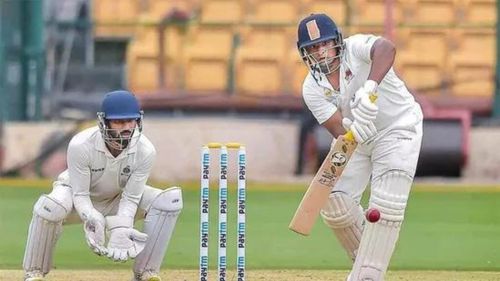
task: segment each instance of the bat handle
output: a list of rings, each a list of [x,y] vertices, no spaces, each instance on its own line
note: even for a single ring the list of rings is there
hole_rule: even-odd
[[[353,134],[351,130],[349,130],[349,132],[348,130],[344,136],[344,140],[345,139],[349,141],[354,141],[355,139]]]

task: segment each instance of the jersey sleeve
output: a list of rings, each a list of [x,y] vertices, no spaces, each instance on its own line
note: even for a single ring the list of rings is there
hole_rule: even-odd
[[[303,98],[306,105],[320,125],[326,121],[337,111],[337,107],[332,103],[325,98],[320,90],[310,86],[306,81],[303,87]]]
[[[354,57],[362,60],[367,63],[371,63],[371,57],[370,55],[372,46],[379,37],[379,36],[364,34],[358,34],[349,37],[346,41],[347,47]]]
[[[90,152],[86,150],[86,146],[74,141],[69,143],[67,154],[67,163],[68,167],[69,181],[73,194],[73,199],[75,208],[82,219],[84,214],[88,213],[93,206],[90,199]]]
[[[156,152],[151,145],[149,150],[145,157],[138,164],[137,168],[131,175],[124,189],[120,200],[119,207],[117,215],[120,216],[130,217],[134,217],[136,213],[138,205],[140,201],[144,191],[146,183],[148,179],[156,156]]]

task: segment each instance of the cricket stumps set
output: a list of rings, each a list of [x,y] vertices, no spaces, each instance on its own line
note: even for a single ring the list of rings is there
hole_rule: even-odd
[[[228,241],[227,236],[228,185],[228,159],[229,155],[228,150],[237,150],[237,216],[236,241],[237,245],[236,272],[237,276],[236,280],[241,281],[245,281],[245,262],[246,218],[246,151],[244,146],[239,143],[208,143],[202,147],[201,162],[200,211],[200,249],[199,272],[199,281],[208,280],[209,272],[209,254],[208,250],[209,242],[209,220],[210,166],[210,150],[219,150],[218,198],[219,196],[218,211],[218,276],[217,280],[222,281],[227,280],[227,257],[226,253]]]

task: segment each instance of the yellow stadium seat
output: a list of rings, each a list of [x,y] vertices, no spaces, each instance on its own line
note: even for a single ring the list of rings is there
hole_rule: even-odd
[[[375,26],[365,25],[367,26],[361,25],[354,25],[350,26],[347,26],[343,28],[341,26],[341,30],[344,38],[346,38],[351,35],[358,34],[373,34],[379,36],[383,36],[385,31],[384,26]]]
[[[491,29],[458,29],[454,31],[454,39],[456,43],[456,49],[450,52],[448,62],[449,70],[452,75],[452,90],[453,94],[461,96],[492,96],[494,89],[494,73],[496,57],[496,39],[495,30]]]
[[[140,12],[138,2],[135,0],[122,0],[118,1],[112,0],[93,0],[92,11],[95,24],[95,32],[96,36],[101,37],[133,36],[135,26],[134,25]]]
[[[497,8],[496,10],[497,0],[461,0],[459,12],[459,23],[465,25],[485,25],[494,26],[497,20]]]
[[[145,56],[129,55],[127,59],[127,76],[128,88],[137,93],[145,93],[153,91],[158,90],[160,86],[159,83],[159,66],[157,57]]]
[[[299,15],[299,11],[300,3],[296,0],[247,0],[247,8],[246,21],[250,23],[280,24],[296,24],[297,19]]]
[[[440,93],[444,90],[441,86],[446,78],[445,67],[447,56],[449,52],[450,42],[450,33],[448,29],[440,28],[429,29],[419,28],[401,28],[396,34],[396,39],[397,51],[395,63],[396,69],[410,88],[427,95],[436,95]]]
[[[134,0],[122,0],[118,1],[114,0],[93,0],[93,13],[94,19],[98,22],[102,21],[106,22],[113,21],[134,21],[139,13],[138,1]]]
[[[291,35],[296,27],[259,26],[249,26],[242,31],[242,40],[241,45],[236,54],[236,84],[237,92],[242,94],[263,95],[274,95],[286,91],[285,84],[286,76],[285,74],[289,50],[295,46],[295,37]]]
[[[304,17],[309,15],[312,13],[324,13],[331,17],[336,23],[343,26],[346,22],[347,7],[345,1],[341,0],[302,0],[302,16]]]
[[[157,25],[153,24],[147,25],[141,25],[136,29],[136,33],[134,37],[130,44],[134,46],[134,50],[142,55],[153,56],[157,56],[159,53],[160,44],[159,39],[159,30]]]
[[[134,46],[134,51],[146,56],[157,56],[159,55],[162,42],[160,42],[160,28],[159,24],[149,23],[139,23],[135,31],[134,41],[133,39],[130,44]],[[165,56],[171,57],[180,56],[182,45],[181,41],[183,36],[181,29],[174,25],[166,25],[163,30],[163,51]]]
[[[241,22],[243,18],[244,8],[244,0],[206,0],[201,2],[200,21],[203,23],[231,23],[236,24]]]
[[[189,91],[196,91],[200,93],[207,92],[226,92],[229,88],[229,81],[230,63],[232,56],[233,44],[235,32],[233,25],[200,25],[191,26],[188,36],[184,59],[185,73],[184,79],[185,81],[185,89]]]
[[[163,19],[167,16],[174,10],[182,11],[187,13],[191,13],[193,8],[195,5],[195,1],[183,0],[150,0],[145,2],[145,13],[152,18],[157,21],[159,21]]]
[[[180,66],[182,53],[183,37],[182,30],[175,26],[167,26],[163,33],[163,56],[162,60],[164,64],[164,85],[160,83],[160,41],[160,30],[158,24],[147,24],[141,23],[136,30],[136,35],[129,45],[127,52],[128,75],[129,87],[139,91],[146,91],[157,90],[163,87],[169,89],[180,89],[182,82],[180,72]]]
[[[352,18],[351,23],[354,25],[383,25],[385,20],[386,15],[385,10],[385,0],[354,0],[350,2],[352,6]],[[402,12],[401,7],[405,0],[393,0],[394,5],[392,11],[393,20],[396,25],[401,21],[402,16]]]
[[[296,48],[292,50],[291,49],[288,61],[291,63],[290,69],[291,81],[291,85],[286,85],[289,89],[288,91],[292,92],[293,95],[298,96],[302,96],[302,88],[303,82],[308,73],[308,69],[306,65],[300,56]]]
[[[179,74],[181,71],[180,65],[173,61],[168,59],[164,59],[163,85],[161,85],[160,63],[158,56],[150,56],[131,53],[127,55],[127,77],[128,87],[132,90],[139,93],[146,94],[166,89],[176,91],[181,90],[183,82]]]
[[[461,0],[407,0],[405,3],[405,16],[403,20],[403,24],[414,25],[438,25],[448,26],[456,24],[458,7],[457,2]]]

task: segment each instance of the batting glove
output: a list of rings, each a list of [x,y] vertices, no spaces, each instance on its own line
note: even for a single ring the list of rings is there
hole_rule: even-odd
[[[98,211],[93,208],[88,211],[82,214],[83,225],[84,227],[85,238],[88,245],[92,251],[98,255],[107,255],[107,250],[105,246],[105,219],[103,215]]]
[[[148,236],[148,235],[132,228],[133,224],[133,218],[114,216],[108,216],[106,219],[107,225],[110,232],[110,236],[107,249],[108,251],[107,257],[117,262],[119,261],[123,262],[130,258],[134,258],[144,249]]]
[[[377,82],[371,80],[367,80],[361,88],[357,90],[350,103],[351,112],[355,120],[363,124],[368,125],[368,123],[374,121],[378,113],[378,106],[370,100],[370,95],[374,95],[378,86]]]
[[[374,124],[371,121],[366,124],[362,124],[356,120],[353,121],[347,118],[343,118],[342,123],[343,127],[347,130],[350,130],[353,134],[354,137],[356,141],[357,142],[361,144],[366,144],[372,141],[375,136],[377,135],[378,131]]]

